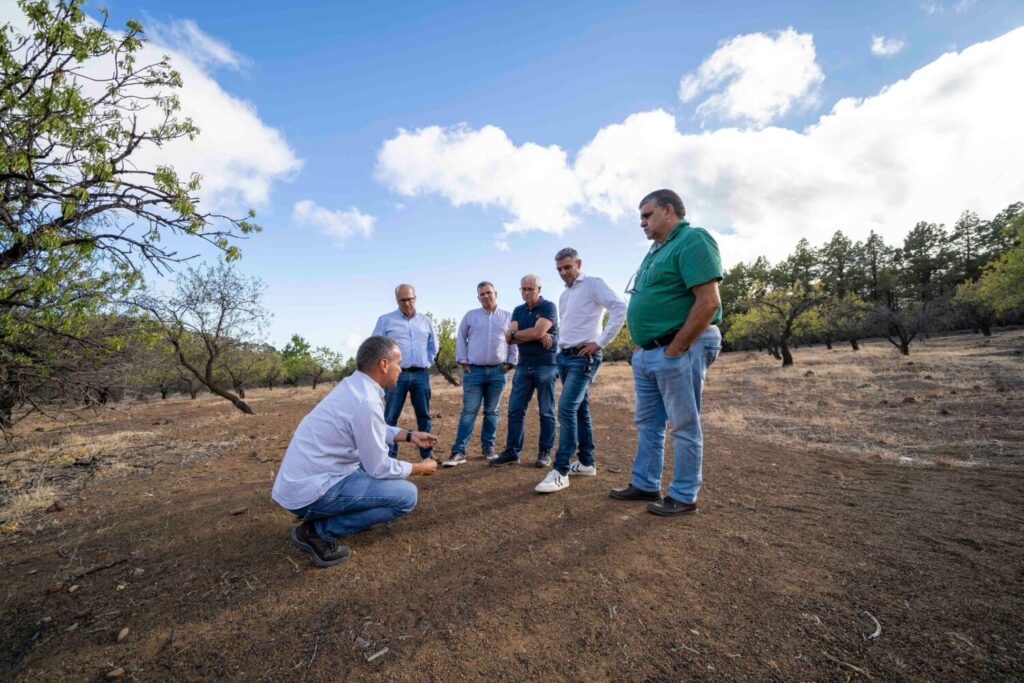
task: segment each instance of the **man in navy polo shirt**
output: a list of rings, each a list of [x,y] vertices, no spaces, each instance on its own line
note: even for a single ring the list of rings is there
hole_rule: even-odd
[[[524,443],[524,423],[526,412],[533,394],[536,389],[540,416],[540,432],[536,467],[547,467],[551,465],[550,451],[553,447],[556,429],[554,396],[557,374],[555,338],[558,332],[557,310],[555,304],[541,297],[541,281],[536,275],[530,274],[522,277],[520,290],[524,303],[514,309],[506,340],[510,344],[518,344],[519,359],[513,381],[508,410],[508,430],[505,450],[491,462],[491,466],[501,466],[518,462]]]

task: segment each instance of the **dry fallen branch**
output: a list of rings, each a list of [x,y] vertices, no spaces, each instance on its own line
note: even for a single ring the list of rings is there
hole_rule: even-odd
[[[839,659],[833,656],[827,652],[823,651],[824,656],[831,661],[845,667],[870,679],[872,678],[869,672],[864,669]]]
[[[878,638],[882,633],[882,629],[881,625],[879,621],[874,615],[869,612],[865,610],[861,613],[868,617],[875,623],[876,627],[875,631],[866,637],[870,640],[874,640]]]

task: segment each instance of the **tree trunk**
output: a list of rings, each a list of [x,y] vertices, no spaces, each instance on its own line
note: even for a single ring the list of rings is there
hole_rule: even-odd
[[[849,342],[850,342],[853,351],[859,351],[860,347],[859,346],[859,340],[856,338],[850,338]]]
[[[461,379],[455,376],[455,374],[453,371],[438,365],[438,370],[447,381],[454,386],[461,386]]]
[[[166,400],[170,392],[170,387],[166,385],[161,385],[159,388],[162,400]]]
[[[909,356],[909,351],[910,341],[901,339],[899,347],[901,355]]]
[[[792,366],[794,361],[791,353],[787,343],[783,342],[780,344],[780,348],[782,357],[782,366],[785,367]]]
[[[198,390],[198,389],[190,387],[189,387],[188,391],[191,400],[195,400],[197,398]]]
[[[827,350],[833,350],[832,339],[831,337],[826,337],[825,340]]]
[[[211,392],[230,401],[235,407],[245,414],[255,414],[251,408],[246,402],[234,394],[219,387],[212,383],[207,385]]]
[[[980,322],[981,331],[984,337],[991,337],[992,333],[990,324],[986,321]]]

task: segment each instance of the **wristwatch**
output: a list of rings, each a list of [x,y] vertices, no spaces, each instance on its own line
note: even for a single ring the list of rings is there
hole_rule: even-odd
[[[516,334],[517,330],[513,329],[512,331],[511,329],[510,337],[511,339],[515,339]]]
[[[405,441],[407,442],[411,442],[412,440],[412,431],[408,429],[407,434]]]

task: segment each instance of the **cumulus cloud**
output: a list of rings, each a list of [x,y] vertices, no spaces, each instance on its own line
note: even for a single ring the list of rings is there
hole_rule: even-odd
[[[688,103],[703,93],[712,92],[697,108],[697,115],[702,119],[718,117],[724,120],[743,122],[760,129],[787,113],[796,104],[814,104],[817,90],[824,79],[824,74],[816,62],[816,54],[811,34],[798,34],[792,27],[774,34],[759,33],[737,36],[725,42],[693,72],[683,77],[679,86],[679,99]]]
[[[887,57],[895,55],[902,51],[906,45],[904,40],[896,38],[887,38],[883,36],[878,36],[872,35],[871,52],[877,56]]]
[[[322,233],[342,242],[352,235],[360,235],[367,237],[371,235],[376,221],[374,216],[362,213],[355,206],[346,211],[334,211],[318,206],[314,201],[306,199],[295,203],[293,210],[293,219],[300,225],[312,226],[318,228]]]
[[[963,14],[971,10],[978,0],[960,0],[957,2],[948,6],[940,2],[928,1],[921,5],[922,9],[929,15],[936,14],[941,14],[947,11],[951,11],[957,14]]]
[[[181,177],[196,172],[204,178],[199,196],[203,210],[238,214],[250,207],[260,207],[268,202],[272,185],[293,176],[303,165],[280,132],[264,122],[252,104],[226,92],[211,74],[211,68],[218,65],[242,68],[247,60],[203,32],[190,20],[158,27],[156,35],[137,52],[137,64],[156,63],[165,55],[169,56],[173,67],[182,75],[183,87],[175,91],[181,103],[179,118],[191,118],[201,131],[195,140],[179,139],[161,146],[143,145],[130,157],[137,168],[153,168],[159,165],[171,165]],[[13,3],[0,3],[0,25],[8,23],[21,32],[27,31],[27,19]],[[110,61],[85,63],[82,72],[91,77],[110,77]],[[156,106],[138,112],[140,127],[152,127],[163,119]],[[84,79],[82,85],[85,90],[99,87]]]
[[[498,206],[515,217],[503,225],[507,233],[533,229],[548,230],[559,233],[575,224],[575,219],[567,208],[580,200],[579,188],[567,163],[566,153],[556,146],[544,147],[530,142],[517,147],[500,128],[491,125],[474,131],[463,124],[448,129],[435,126],[410,131],[400,130],[397,136],[385,142],[378,154],[376,177],[401,194],[409,196],[431,193],[440,194],[456,206],[472,203],[484,206]]]
[[[801,236],[820,243],[838,229],[859,240],[873,230],[896,242],[919,220],[949,221],[965,208],[991,215],[1022,196],[1024,177],[1018,162],[1024,155],[1024,130],[1017,115],[1024,105],[1024,93],[1013,87],[1024,59],[1024,28],[955,53],[949,53],[866,99],[841,99],[813,125],[801,131],[775,127],[756,129],[723,128],[694,135],[681,132],[673,115],[663,110],[638,113],[600,130],[571,162],[561,148],[512,143],[500,129],[424,129],[411,133],[403,131],[382,146],[377,176],[402,194],[437,193],[455,204],[497,205],[512,214],[508,225],[561,233],[587,211],[634,224],[637,200],[656,186],[680,190],[693,220],[719,234],[727,261],[783,257]],[[545,161],[522,162],[528,150]]]

